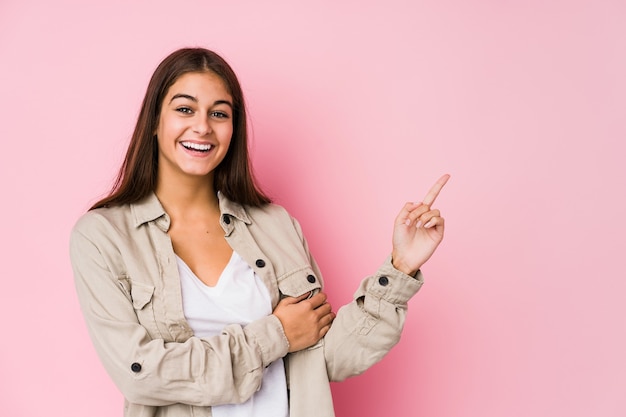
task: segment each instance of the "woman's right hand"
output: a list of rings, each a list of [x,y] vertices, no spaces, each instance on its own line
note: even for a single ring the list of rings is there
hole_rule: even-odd
[[[325,294],[321,292],[309,298],[310,292],[298,297],[288,297],[282,298],[272,313],[280,320],[289,343],[289,352],[293,352],[301,350],[316,344],[328,331],[335,316]]]

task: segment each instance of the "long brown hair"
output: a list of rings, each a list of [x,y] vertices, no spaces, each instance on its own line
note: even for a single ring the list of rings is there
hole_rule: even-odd
[[[161,62],[155,71],[148,86],[134,131],[124,160],[108,196],[95,203],[90,209],[134,203],[142,199],[155,190],[158,170],[158,146],[155,134],[163,100],[170,86],[183,74],[191,72],[212,72],[219,76],[224,82],[233,100],[233,134],[228,151],[224,159],[215,169],[214,180],[215,189],[231,200],[244,205],[259,206],[272,202],[255,183],[250,166],[248,147],[247,122],[244,98],[238,79],[229,64],[215,52],[201,48],[183,48],[172,53]]]

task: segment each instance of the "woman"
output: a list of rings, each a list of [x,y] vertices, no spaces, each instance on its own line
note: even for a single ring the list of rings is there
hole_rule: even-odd
[[[341,308],[335,316],[322,291],[322,279],[297,222],[282,208],[270,202],[254,183],[249,166],[245,107],[240,85],[230,66],[212,51],[198,48],[176,50],[159,65],[150,81],[128,152],[110,195],[97,203],[77,223],[71,235],[71,255],[78,295],[93,342],[105,367],[125,397],[125,416],[334,416],[329,382],[361,373],[379,360],[399,339],[408,300],[423,284],[419,270],[443,239],[444,219],[431,206],[449,176],[442,177],[421,203],[405,205],[395,221],[392,254],[376,273],[362,281],[353,302]]]

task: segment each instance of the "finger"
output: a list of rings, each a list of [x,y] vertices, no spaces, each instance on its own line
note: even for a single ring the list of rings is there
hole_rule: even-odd
[[[405,204],[399,213],[396,218],[396,224],[402,224],[409,225],[411,221],[410,217],[410,213],[412,213],[418,207],[422,206],[421,202],[416,203],[410,202]]]
[[[429,191],[423,200],[423,204],[430,206],[432,205],[439,194],[444,185],[446,184],[450,177],[450,174],[445,174],[439,179]]]
[[[319,333],[319,337],[320,339],[324,337],[328,332],[329,331],[331,326],[330,327],[330,323],[329,325],[325,326],[324,327],[320,329]]]
[[[321,326],[320,327],[320,332],[323,336],[328,331],[332,324],[336,316],[332,313],[324,317],[320,321]]]
[[[439,210],[435,209],[432,210],[429,210],[429,211],[422,214],[419,219],[419,222],[424,225],[429,222],[432,218],[441,216]]]
[[[414,222],[418,222],[418,221],[422,220],[423,215],[429,212],[430,208],[426,205],[420,204],[417,208],[410,212],[407,217],[409,221],[404,223],[408,225],[409,225]]]
[[[422,210],[416,212],[416,210],[424,205],[420,202],[418,203],[406,203],[400,212],[396,218],[396,224],[403,224],[407,226],[419,216],[420,216],[425,212],[423,211],[428,211],[428,207],[426,207]]]
[[[438,226],[443,226],[444,224],[444,219],[441,217],[433,217],[424,224],[424,228],[430,228]]]
[[[313,296],[308,299],[307,302],[310,303],[311,307],[314,309],[316,309],[326,303],[327,297],[325,293],[321,292],[319,292]]]
[[[332,323],[335,317],[333,313],[326,315],[320,319],[319,324],[320,322],[320,327],[330,326]]]
[[[317,314],[318,318],[320,318],[332,313],[332,306],[328,303],[324,303],[319,307],[315,309],[315,313]]]
[[[279,304],[285,305],[294,304],[298,303],[308,298],[309,297],[311,292],[308,292],[298,297],[291,297],[289,296],[285,297],[279,301]]]

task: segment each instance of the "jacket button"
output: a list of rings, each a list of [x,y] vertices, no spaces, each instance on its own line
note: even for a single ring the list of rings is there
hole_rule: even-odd
[[[314,275],[308,275],[307,277],[307,281],[310,283],[315,283],[316,281],[316,279]]]
[[[224,223],[228,225],[231,221],[230,220],[230,216],[226,215],[224,215],[223,218]]]
[[[142,368],[142,367],[139,363],[135,362],[136,363],[132,363],[131,368],[132,371],[136,373],[140,372]]]
[[[385,276],[381,276],[378,281],[381,286],[387,286],[389,282],[388,278]]]
[[[256,266],[260,268],[263,268],[265,265],[265,261],[261,259],[257,259],[259,260],[256,260]]]

